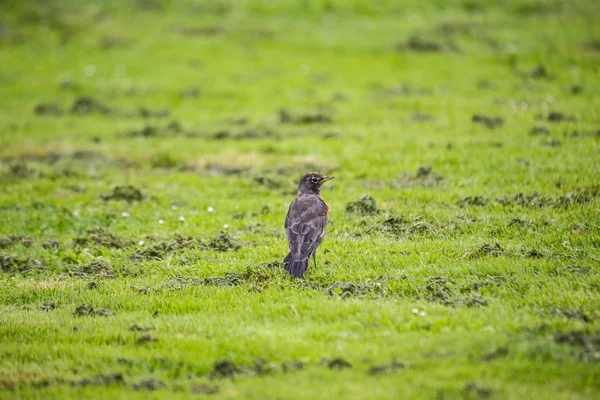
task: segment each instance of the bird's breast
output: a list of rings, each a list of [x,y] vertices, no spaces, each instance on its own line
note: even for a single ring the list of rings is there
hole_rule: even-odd
[[[329,205],[326,202],[322,196],[319,196],[320,199],[323,203],[325,207],[327,213],[329,213],[330,209]]]

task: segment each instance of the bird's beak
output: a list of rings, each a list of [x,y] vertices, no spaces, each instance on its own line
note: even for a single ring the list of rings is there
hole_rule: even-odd
[[[321,182],[329,181],[330,180],[335,178],[332,176],[324,176],[321,180]]]

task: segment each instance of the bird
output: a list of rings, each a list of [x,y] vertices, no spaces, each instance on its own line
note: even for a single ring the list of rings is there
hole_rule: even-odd
[[[327,221],[327,215],[330,208],[320,194],[320,190],[323,183],[334,178],[333,176],[325,176],[318,173],[307,173],[300,181],[296,198],[291,203],[286,217],[284,226],[288,240],[289,252],[283,261],[285,270],[291,275],[300,279],[308,269],[310,256],[312,256],[316,268],[316,250],[325,236]]]

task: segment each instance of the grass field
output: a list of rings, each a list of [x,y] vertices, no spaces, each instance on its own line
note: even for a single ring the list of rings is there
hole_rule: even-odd
[[[600,8],[595,0],[429,1],[288,0],[208,1],[34,1],[0,0],[0,398],[169,398],[194,397],[279,399],[348,398],[591,399],[600,397],[600,68]],[[330,206],[328,235],[303,280],[288,277],[280,263],[288,251],[283,222],[301,175],[312,170],[336,176],[321,191]]]

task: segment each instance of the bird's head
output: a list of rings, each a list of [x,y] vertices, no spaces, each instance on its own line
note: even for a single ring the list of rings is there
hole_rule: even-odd
[[[300,180],[298,193],[314,193],[319,194],[321,187],[323,183],[334,178],[333,176],[325,176],[318,173],[308,173]]]

